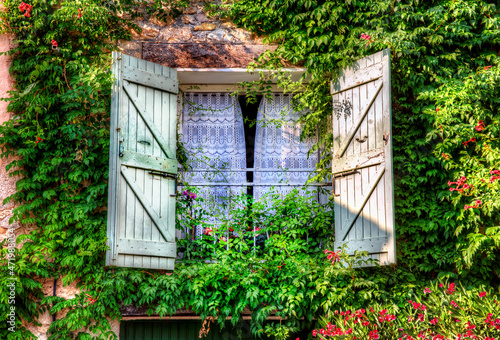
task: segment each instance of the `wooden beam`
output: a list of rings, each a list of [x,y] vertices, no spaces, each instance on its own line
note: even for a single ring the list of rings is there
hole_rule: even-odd
[[[121,164],[126,166],[131,167],[154,171],[164,172],[172,174],[177,174],[178,162],[173,159],[167,159],[160,157],[148,155],[126,150],[121,158]]]
[[[140,85],[149,87],[175,94],[178,94],[179,87],[178,80],[170,78],[157,74],[134,68],[130,66],[125,65],[123,68],[123,79]]]

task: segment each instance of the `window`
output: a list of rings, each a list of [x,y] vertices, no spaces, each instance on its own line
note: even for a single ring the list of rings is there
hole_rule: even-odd
[[[201,92],[210,87],[201,85],[198,92],[189,92],[191,88],[187,86],[182,99],[183,103],[179,116],[179,127],[180,139],[186,150],[191,169],[182,172],[183,178],[189,185],[197,187],[198,193],[206,200],[204,209],[224,213],[224,202],[231,195],[247,194],[258,200],[272,188],[282,194],[287,194],[294,188],[303,187],[319,158],[319,151],[308,157],[308,150],[318,141],[315,137],[300,141],[300,129],[295,122],[303,113],[294,111],[291,105],[291,95],[276,92],[269,98],[258,97],[258,104],[247,104],[245,96],[234,97],[230,92]],[[193,236],[200,236],[204,231],[200,225]],[[208,222],[216,225],[218,220],[214,217]]]

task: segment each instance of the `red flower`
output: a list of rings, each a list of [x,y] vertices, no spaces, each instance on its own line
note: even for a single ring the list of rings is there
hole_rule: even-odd
[[[480,292],[479,295],[480,298],[482,298],[486,296],[487,294],[485,291],[484,292]]]
[[[431,318],[430,322],[432,325],[436,325],[438,323],[438,319],[436,318],[432,319]]]
[[[492,66],[486,66],[485,65],[484,70],[489,70]]]
[[[485,127],[485,126],[482,120],[480,120],[479,119],[478,124],[475,128],[478,132],[482,131]]]
[[[37,136],[37,141],[35,142],[35,146],[38,145],[39,142],[43,142],[43,139]]]
[[[213,229],[211,227],[207,227],[204,231],[204,234],[207,235],[212,235]]]
[[[441,288],[445,285],[442,283],[440,283],[439,286]]]
[[[315,337],[317,336],[317,330],[313,330],[312,332],[312,336]]]
[[[474,138],[473,136],[471,139],[462,143],[464,146],[468,146],[466,145],[471,142],[476,142],[475,136]]]
[[[439,112],[440,110],[440,108],[436,108],[436,112]]]
[[[94,304],[96,301],[91,295],[87,294],[85,294],[87,297],[87,303],[92,304]]]
[[[454,300],[453,299],[450,303],[453,307],[458,308],[458,306]]]
[[[80,8],[79,7],[78,12],[77,20],[81,18],[82,16],[82,12]]]
[[[327,257],[328,260],[332,260],[333,258],[332,265],[336,263],[334,262],[340,262],[340,258],[339,253],[340,255],[340,250],[336,252],[325,249],[324,253],[329,255]]]
[[[367,43],[365,47],[366,49],[367,47],[372,41],[370,36],[363,33],[361,36],[361,40],[362,39],[367,41]]]
[[[21,12],[26,11],[24,14],[25,17],[30,17],[30,13],[31,13],[33,7],[30,5],[26,3],[22,2],[19,6],[19,9]]]
[[[57,41],[53,39],[51,42],[53,46],[53,48],[56,47],[58,47],[58,45]]]

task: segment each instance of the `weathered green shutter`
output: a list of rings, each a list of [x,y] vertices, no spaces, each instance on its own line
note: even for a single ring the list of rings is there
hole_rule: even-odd
[[[368,251],[371,258],[378,259],[380,264],[396,263],[395,250],[395,236],[392,153],[391,118],[390,57],[390,50],[387,49],[357,61],[350,67],[341,71],[338,79],[332,82],[331,91],[334,106],[333,119],[333,136],[334,140],[332,170],[334,179],[335,219],[335,249],[347,243],[348,251],[351,255],[355,250]]]
[[[113,73],[116,79],[112,92],[108,222],[107,236],[109,249],[106,255],[106,264],[123,267],[150,268],[173,270],[176,256],[175,231],[175,178],[177,171],[177,162],[175,156],[176,121],[178,84],[176,77],[176,70],[119,53],[113,53]]]

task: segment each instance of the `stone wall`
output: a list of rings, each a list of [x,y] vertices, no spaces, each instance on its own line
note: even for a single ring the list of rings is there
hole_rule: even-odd
[[[205,2],[192,2],[182,15],[175,19],[170,19],[164,22],[153,16],[145,15],[134,22],[143,30],[141,32],[132,31],[132,41],[119,41],[119,46],[124,53],[149,61],[176,68],[246,68],[251,61],[267,49],[274,49],[274,46],[263,45],[262,40],[244,29],[238,28],[231,22],[208,17],[205,11]]]

